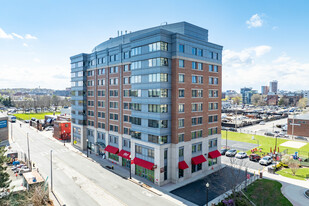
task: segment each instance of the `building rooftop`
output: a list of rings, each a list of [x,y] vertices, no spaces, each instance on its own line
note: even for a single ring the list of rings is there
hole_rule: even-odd
[[[300,119],[305,120],[309,120],[309,113],[305,113],[307,114],[302,114],[297,116],[296,115],[294,119]],[[292,116],[292,118],[293,118],[293,117]]]
[[[44,181],[43,177],[36,171],[34,170],[31,172],[23,173],[23,176],[29,185],[38,183],[43,182],[44,182]]]

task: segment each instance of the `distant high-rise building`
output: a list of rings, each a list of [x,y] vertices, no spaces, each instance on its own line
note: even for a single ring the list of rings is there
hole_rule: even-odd
[[[261,86],[261,91],[262,95],[267,95],[269,91],[269,86]]]
[[[271,92],[275,94],[279,93],[278,92],[278,81],[274,80],[275,81],[271,81],[270,84],[269,88],[269,92]]]
[[[244,87],[245,88],[241,88],[240,92],[242,96],[242,103],[245,104],[251,104],[251,98],[253,94],[257,93],[257,90],[252,90],[252,88],[248,88]]]

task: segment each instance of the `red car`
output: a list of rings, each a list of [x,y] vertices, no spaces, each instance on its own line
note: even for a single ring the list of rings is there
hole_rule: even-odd
[[[250,162],[251,161],[255,161],[258,162],[261,158],[262,157],[257,154],[251,154],[249,157]]]

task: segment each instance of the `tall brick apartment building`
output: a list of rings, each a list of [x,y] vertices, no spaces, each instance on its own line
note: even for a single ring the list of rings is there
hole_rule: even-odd
[[[221,163],[219,151],[221,132],[221,101],[222,69],[222,46],[208,42],[208,30],[185,22],[173,23],[130,33],[110,39],[96,46],[90,54],[79,54],[71,57],[72,91],[72,144],[81,149],[85,150],[88,141],[88,147],[97,154],[105,153],[107,159],[130,169],[130,158],[135,163],[131,165],[131,172],[157,184],[162,185],[170,182],[175,183],[192,177],[209,170],[215,170]]]

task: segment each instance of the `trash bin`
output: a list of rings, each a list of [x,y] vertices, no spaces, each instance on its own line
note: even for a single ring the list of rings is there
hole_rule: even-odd
[[[260,172],[260,178],[263,178],[263,172]]]

